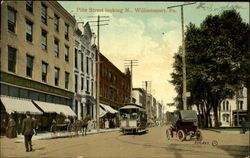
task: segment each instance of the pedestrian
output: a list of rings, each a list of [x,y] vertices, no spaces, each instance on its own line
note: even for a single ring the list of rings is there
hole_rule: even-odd
[[[12,115],[10,115],[10,116],[6,130],[6,136],[9,138],[16,138],[17,136],[16,124],[15,120],[14,120]]]
[[[50,130],[51,132],[55,133],[56,129],[56,127],[57,121],[54,119],[53,118]]]
[[[26,112],[26,117],[23,121],[22,126],[22,133],[24,136],[25,145],[26,149],[26,153],[27,152],[34,150],[32,148],[32,137],[35,132],[35,123],[32,119],[29,111]]]

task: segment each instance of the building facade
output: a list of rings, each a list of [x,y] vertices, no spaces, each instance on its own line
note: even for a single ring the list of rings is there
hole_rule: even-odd
[[[118,113],[118,109],[122,107],[125,103],[129,103],[130,101],[131,89],[130,90],[131,84],[131,76],[129,70],[128,70],[124,73],[122,72],[108,60],[105,56],[100,53],[100,108],[102,108],[108,112],[106,116],[105,114],[100,120],[100,124],[101,128],[108,128],[114,126],[118,127],[119,126]],[[110,111],[108,110],[111,109]]]
[[[133,88],[132,91],[133,100],[134,100],[133,102],[138,105],[141,105],[142,107],[146,108],[146,91],[144,89],[140,88]]]
[[[49,103],[64,104],[62,105],[72,106],[73,98],[74,97],[72,80],[70,79],[73,75],[73,37],[75,23],[75,19],[56,1],[5,1],[1,3],[1,60],[1,95],[27,99]]]
[[[73,108],[77,115],[78,120],[79,119],[84,119],[87,114],[91,117],[92,121],[96,119],[96,109],[95,105],[96,91],[96,67],[95,69],[96,61],[96,48],[94,44],[95,43],[92,43],[94,37],[88,22],[83,26],[80,22],[76,25],[74,37],[75,38],[74,59],[74,74],[73,78],[74,90],[74,97]]]
[[[219,117],[221,124],[221,126],[241,126],[242,124],[242,122],[247,120],[247,88],[244,87],[236,92],[236,95],[231,98],[226,99],[221,102],[219,110]]]

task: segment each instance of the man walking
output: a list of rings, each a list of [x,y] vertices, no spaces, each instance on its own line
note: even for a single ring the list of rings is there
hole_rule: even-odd
[[[26,151],[27,152],[34,150],[32,148],[32,144],[31,140],[35,130],[35,123],[32,119],[30,115],[30,113],[28,110],[26,113],[26,117],[23,121],[22,126],[22,133],[24,136]]]

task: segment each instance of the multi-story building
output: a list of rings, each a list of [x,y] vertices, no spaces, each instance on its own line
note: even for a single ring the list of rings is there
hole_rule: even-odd
[[[88,114],[91,118],[95,120],[96,116],[96,109],[95,105],[96,91],[96,81],[95,77],[96,71],[95,72],[96,58],[95,60],[96,54],[96,48],[94,44],[92,42],[94,37],[92,32],[91,31],[89,23],[86,23],[82,28],[82,22],[78,22],[76,28],[74,38],[75,36],[74,61],[74,76],[73,74],[74,92],[75,92],[74,99],[73,108],[76,113],[78,117],[78,119],[82,119]]]
[[[55,105],[55,103],[70,106],[72,105],[74,95],[71,77],[74,75],[73,70],[73,36],[75,23],[75,19],[56,1],[7,1],[1,2],[1,64],[1,95],[14,97],[17,98],[24,98],[29,101],[40,101],[36,104],[41,104],[42,107],[47,106],[47,109],[41,109],[46,111]],[[30,106],[19,105],[21,102],[11,97],[17,111],[25,110],[33,112]],[[6,106],[3,97],[1,97],[2,105]]]
[[[116,116],[115,111],[116,109],[116,111],[123,106],[124,103],[129,103],[130,101],[131,89],[130,90],[131,84],[131,76],[129,70],[128,70],[124,73],[122,72],[109,61],[105,56],[100,53],[100,103],[100,107],[107,111],[111,110],[110,111],[111,114],[109,115],[104,116],[103,120],[101,120],[101,129],[102,127],[102,121],[108,120],[112,120],[112,124],[113,122],[115,126],[118,126],[118,116]],[[112,125],[109,126],[112,127]]]
[[[156,108],[157,109],[156,112],[157,110],[156,115],[157,124],[160,125],[162,124],[163,120],[163,107],[161,103],[159,102],[156,103]]]
[[[134,88],[132,89],[132,93],[133,99],[135,104],[141,105],[141,106],[146,108],[146,91],[144,89],[140,88]]]
[[[222,101],[220,106],[219,109],[219,117],[221,124],[221,126],[240,126],[244,120],[247,121],[247,88],[244,87],[236,92],[236,95],[231,98],[228,98]]]

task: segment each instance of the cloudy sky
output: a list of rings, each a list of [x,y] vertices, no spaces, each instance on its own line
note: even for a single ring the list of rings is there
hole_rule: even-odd
[[[174,88],[168,81],[171,80],[170,73],[172,72],[173,56],[181,44],[181,17],[180,8],[166,9],[170,6],[186,3],[176,2],[131,2],[79,1],[59,1],[59,3],[79,21],[94,21],[97,19],[89,17],[98,15],[103,16],[109,16],[109,21],[104,23],[108,23],[108,25],[102,26],[100,32],[100,48],[102,53],[117,67],[123,72],[125,68],[125,60],[138,60],[138,66],[133,67],[133,87],[142,87],[144,81],[151,81],[151,91],[158,101],[163,101],[164,104],[173,102],[173,99],[176,95]],[[221,13],[223,10],[235,8],[241,15],[243,21],[249,23],[249,2],[198,2],[195,4],[184,7],[184,24],[186,25],[191,22],[199,26],[206,16],[210,14],[214,15]],[[97,32],[96,29],[95,23],[91,23],[93,32]]]

